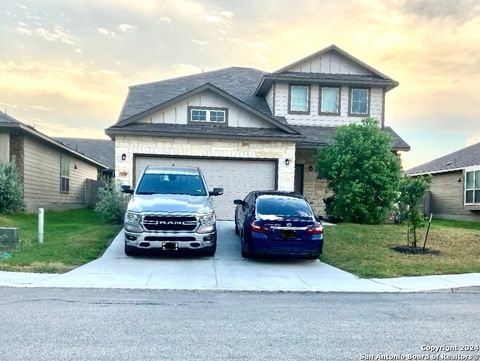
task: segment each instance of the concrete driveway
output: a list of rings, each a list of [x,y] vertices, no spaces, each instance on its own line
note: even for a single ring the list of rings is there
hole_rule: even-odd
[[[234,233],[234,223],[222,221],[218,223],[218,245],[215,257],[151,257],[147,256],[129,257],[124,254],[123,232],[118,235],[102,257],[65,274],[35,274],[8,272],[0,272],[0,285],[40,287],[80,287],[113,288],[166,289],[190,289],[269,291],[326,291],[349,292],[386,292],[419,291],[480,285],[480,274],[424,277],[405,277],[390,279],[361,279],[349,273],[318,261],[296,260],[243,259],[240,254],[240,240]]]

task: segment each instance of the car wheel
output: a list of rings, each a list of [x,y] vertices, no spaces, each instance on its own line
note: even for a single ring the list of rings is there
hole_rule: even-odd
[[[251,257],[251,253],[246,250],[246,248],[243,235],[242,234],[241,241],[241,256],[244,258],[249,258]]]
[[[316,252],[308,256],[307,257],[308,260],[315,260],[319,259],[320,253],[318,252]]]
[[[235,234],[238,235],[240,234],[237,224],[237,222],[235,219]]]
[[[129,247],[126,243],[125,246],[124,251],[127,256],[134,256],[136,253],[134,249],[134,247],[130,246]]]

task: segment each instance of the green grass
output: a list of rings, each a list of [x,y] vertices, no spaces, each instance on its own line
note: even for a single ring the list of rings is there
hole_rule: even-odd
[[[433,220],[426,247],[440,251],[440,255],[410,255],[402,254],[392,250],[393,246],[406,244],[406,225],[363,225],[346,223],[325,227],[325,237],[324,252],[320,259],[327,263],[362,277],[387,277],[480,272],[480,224],[472,222]],[[419,245],[423,246],[424,229],[419,234]]]
[[[117,225],[105,225],[93,210],[87,209],[76,209],[59,212],[47,211],[45,217],[44,243],[40,244],[37,239],[37,214],[0,215],[0,226],[13,227],[19,227],[20,247],[11,251],[12,257],[6,260],[0,260],[0,270],[38,272],[65,272],[97,258],[100,256],[121,228]]]

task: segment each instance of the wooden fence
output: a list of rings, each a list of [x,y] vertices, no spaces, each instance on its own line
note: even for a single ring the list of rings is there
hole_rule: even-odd
[[[105,182],[103,181],[99,181],[90,179],[86,179],[85,186],[85,203],[88,208],[94,208],[96,203],[98,200],[98,189],[105,186]]]

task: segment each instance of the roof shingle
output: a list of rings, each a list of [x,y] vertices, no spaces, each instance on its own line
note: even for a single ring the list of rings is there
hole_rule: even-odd
[[[412,175],[432,173],[438,173],[461,169],[472,166],[480,165],[480,142],[467,147],[420,165],[407,170],[406,173]]]

